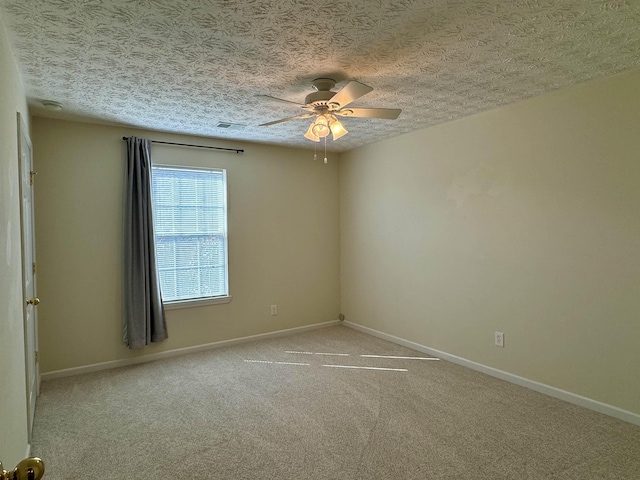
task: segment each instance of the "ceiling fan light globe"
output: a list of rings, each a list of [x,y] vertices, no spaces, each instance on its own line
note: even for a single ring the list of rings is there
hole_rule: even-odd
[[[331,124],[331,131],[333,135],[333,139],[334,141],[340,138],[348,133],[348,132],[341,123],[337,120]]]
[[[325,136],[329,135],[330,131],[329,127],[325,125],[314,125],[312,129],[312,133],[316,136],[322,138],[327,137]]]
[[[318,142],[320,141],[319,137],[315,135],[314,134],[312,130],[313,124],[311,124],[308,129],[306,133],[305,132],[304,137],[311,141]]]
[[[327,136],[331,133],[330,126],[330,119],[325,115],[319,115],[314,121],[311,125],[311,131],[314,135],[318,137],[323,138]]]

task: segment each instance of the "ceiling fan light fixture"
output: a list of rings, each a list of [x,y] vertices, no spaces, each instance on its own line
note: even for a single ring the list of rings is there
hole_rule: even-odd
[[[325,138],[331,133],[334,141],[349,133],[340,121],[332,114],[319,114],[313,121],[304,135],[304,137],[312,141],[319,142],[321,138]]]

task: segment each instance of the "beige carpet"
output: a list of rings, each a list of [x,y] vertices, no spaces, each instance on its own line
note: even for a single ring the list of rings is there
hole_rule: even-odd
[[[368,357],[363,355],[426,357],[422,354],[340,326],[267,340],[147,364],[45,382],[36,409],[33,452],[46,462],[45,480],[70,479],[421,479],[576,479],[640,479],[640,427],[569,404],[444,361],[439,360]]]

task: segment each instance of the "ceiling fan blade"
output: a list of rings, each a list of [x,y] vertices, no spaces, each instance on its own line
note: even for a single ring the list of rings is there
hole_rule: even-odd
[[[303,114],[274,121],[258,125],[261,126],[268,126],[292,120],[308,118],[316,115],[313,113],[306,113],[304,114]]]
[[[259,97],[263,97],[268,99],[277,101],[279,102],[291,104],[299,107],[304,108],[305,106],[306,105],[295,102],[283,99],[282,99],[268,95],[256,95]]]
[[[376,108],[346,108],[333,112],[334,114],[347,117],[372,118],[386,119],[393,120],[398,118],[402,110],[400,109]]]
[[[355,100],[372,91],[373,88],[356,81],[351,81],[333,96],[329,101],[332,105],[333,103],[337,104],[342,108]]]

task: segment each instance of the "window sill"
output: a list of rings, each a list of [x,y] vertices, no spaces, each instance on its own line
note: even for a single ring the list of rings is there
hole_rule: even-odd
[[[216,297],[205,298],[203,299],[187,300],[168,302],[163,303],[163,305],[165,310],[171,310],[188,308],[199,307],[218,304],[228,303],[232,301],[232,296],[228,296]]]

